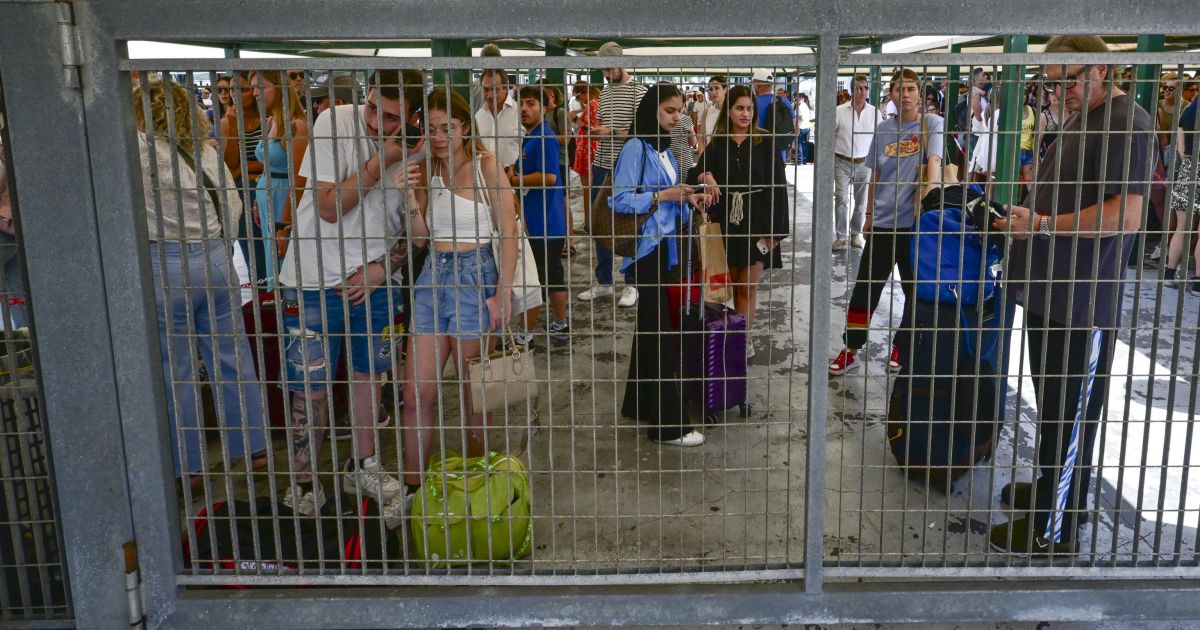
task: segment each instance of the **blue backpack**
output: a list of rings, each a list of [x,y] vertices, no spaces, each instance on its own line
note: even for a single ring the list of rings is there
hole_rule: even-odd
[[[972,210],[948,206],[925,211],[918,218],[910,250],[916,282],[916,295],[920,299],[941,304],[958,304],[962,306],[974,306],[993,297],[998,290],[1003,248],[987,238],[976,229],[971,218]],[[985,203],[980,197],[967,205]]]
[[[916,286],[915,294],[918,299],[947,306],[958,305],[967,348],[975,355],[975,346],[972,329],[979,328],[984,305],[999,293],[1003,253],[1002,240],[986,236],[975,226],[979,221],[988,221],[988,205],[978,189],[954,190],[934,200],[927,196],[925,205],[928,209],[918,217],[910,247]],[[998,336],[987,330],[979,354],[980,358],[991,359],[995,350]]]

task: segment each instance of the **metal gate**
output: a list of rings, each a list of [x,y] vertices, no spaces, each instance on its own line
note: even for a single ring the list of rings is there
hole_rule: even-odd
[[[887,283],[873,321],[854,322],[865,332],[864,370],[835,378],[824,367],[847,325],[855,266],[852,247],[834,251],[837,154],[832,123],[840,87],[864,77],[873,96],[889,88],[891,72],[903,67],[951,89],[976,66],[992,73],[999,103],[986,199],[1013,204],[1020,197],[1020,121],[1015,114],[1025,84],[1065,92],[1062,76],[1048,79],[1047,67],[1129,64],[1131,91],[1158,111],[1159,69],[1196,73],[1200,59],[1194,52],[1024,53],[1018,36],[1004,53],[848,54],[851,35],[904,36],[934,32],[1047,34],[1100,31],[1124,36],[1198,31],[1182,2],[1102,13],[1086,2],[1063,3],[1048,25],[1042,5],[1012,6],[1006,16],[963,11],[937,12],[919,3],[862,2],[852,13],[811,2],[707,7],[703,18],[675,5],[621,6],[621,3],[474,7],[471,3],[178,2],[148,10],[137,2],[0,3],[0,54],[36,311],[74,612],[83,628],[137,622],[143,607],[147,627],[430,627],[467,626],[1196,618],[1196,490],[1189,483],[1199,363],[1196,300],[1138,265],[1126,275],[1114,361],[1079,548],[1032,560],[988,549],[989,528],[1018,517],[1019,509],[999,503],[1000,488],[1029,475],[1043,431],[1032,376],[1030,331],[1039,329],[1014,308],[999,351],[1011,358],[993,407],[1003,417],[989,463],[941,488],[928,476],[909,481],[886,448],[896,421],[887,410],[900,381],[887,376],[890,338],[916,334],[924,327],[905,319],[902,282]],[[209,362],[208,386],[201,377],[169,372],[179,363],[180,346],[194,369],[195,332],[161,333],[155,293],[170,295],[164,218],[186,186],[178,178],[188,158],[170,154],[189,134],[171,129],[163,156],[148,141],[150,161],[171,164],[166,177],[143,191],[136,124],[152,117],[155,74],[193,86],[201,74],[244,73],[233,90],[265,89],[263,70],[295,70],[309,77],[340,73],[369,88],[368,70],[424,71],[421,84],[471,94],[474,71],[503,70],[524,86],[541,79],[566,90],[614,64],[610,57],[437,58],[125,59],[125,43],[137,39],[204,42],[439,37],[654,37],[816,36],[812,55],[623,55],[618,63],[642,79],[706,85],[710,76],[730,76],[732,86],[767,70],[771,84],[793,89],[816,76],[814,166],[788,165],[785,172],[790,223],[778,268],[766,271],[760,284],[747,418],[726,413],[703,429],[710,443],[693,451],[654,444],[643,436],[645,427],[621,415],[633,311],[577,295],[590,288],[595,246],[579,237],[563,280],[572,312],[566,342],[535,353],[541,413],[501,413],[489,435],[490,451],[527,450],[530,554],[452,566],[427,561],[408,526],[389,532],[355,508],[366,493],[340,489],[349,474],[342,471],[368,434],[381,453],[402,452],[399,425],[403,382],[382,388],[370,404],[387,409],[397,423],[328,443],[313,469],[335,515],[316,527],[335,541],[289,556],[281,543],[303,528],[298,511],[282,511],[280,497],[298,482],[287,428],[267,429],[271,446],[261,471],[248,463],[258,453],[233,445],[224,419],[254,397],[269,405],[287,376],[226,377]],[[169,429],[168,401],[180,410],[180,388],[235,393],[186,399],[193,416],[216,415],[217,428]],[[215,134],[246,168],[253,142],[240,108]],[[260,337],[231,353],[259,365],[273,356],[287,371],[291,350],[269,347]],[[439,420],[455,424],[467,416],[456,387],[441,387],[435,405]],[[181,445],[199,434],[199,482],[176,484],[174,463],[193,456]],[[236,328],[287,320],[253,299]],[[271,511],[212,515],[233,501],[266,497]],[[196,239],[226,257],[236,245],[225,227]],[[217,554],[218,538],[248,530],[255,542],[231,554]],[[393,557],[350,554],[347,541],[409,549]],[[228,297],[243,288],[229,278],[183,282]],[[954,115],[947,107],[943,131],[930,130],[943,147],[974,133],[950,130]],[[957,350],[982,324],[954,322],[951,342]],[[232,196],[238,182],[221,178],[194,188]],[[1150,186],[1152,175],[1127,168],[1115,183]],[[263,291],[275,307],[296,300],[278,288]],[[1169,241],[1171,228],[1140,229],[1139,237]],[[440,427],[443,450],[460,443],[458,433]],[[331,376],[330,408],[349,377]],[[383,467],[399,478],[403,462],[383,454]],[[499,546],[493,532],[511,531],[483,526],[489,553]],[[590,194],[566,177],[564,197]],[[248,274],[266,250],[246,249]],[[463,377],[437,374],[438,385],[462,385]],[[279,180],[309,176],[288,163]],[[1120,212],[1145,215],[1150,198]],[[439,88],[421,90],[426,112]],[[452,508],[434,515],[446,530]],[[952,388],[982,387],[968,377]]]

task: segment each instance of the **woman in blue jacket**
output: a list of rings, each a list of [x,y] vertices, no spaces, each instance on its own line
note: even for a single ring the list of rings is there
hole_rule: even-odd
[[[705,207],[711,200],[707,194],[694,193],[690,187],[681,184],[683,174],[670,150],[671,134],[682,115],[684,106],[680,92],[672,84],[660,83],[650,88],[639,103],[629,135],[614,167],[611,206],[617,213],[650,215],[640,230],[635,256],[625,258],[622,269],[639,289],[636,326],[622,411],[625,416],[651,424],[647,436],[660,443],[681,446],[700,446],[705,437],[693,428],[681,396],[679,377],[681,370],[680,336],[673,328],[668,314],[666,287],[677,272],[682,256],[675,236],[680,226],[688,222],[693,206]]]

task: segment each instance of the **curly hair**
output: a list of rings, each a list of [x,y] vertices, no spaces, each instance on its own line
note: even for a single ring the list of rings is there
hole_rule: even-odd
[[[211,125],[188,90],[174,81],[152,78],[144,82],[136,82],[133,93],[135,116],[138,128],[154,136],[177,144],[190,155],[197,149],[197,143],[208,137]],[[149,88],[149,112],[143,106],[143,86]],[[147,125],[147,112],[151,123]]]

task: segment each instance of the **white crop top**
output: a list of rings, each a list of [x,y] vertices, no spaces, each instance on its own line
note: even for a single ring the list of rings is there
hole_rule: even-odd
[[[445,186],[441,177],[437,175],[431,176],[428,207],[426,213],[426,218],[433,241],[452,241],[459,244],[467,243],[490,244],[494,229],[491,206],[487,201],[487,194],[478,159],[474,162],[475,180],[478,184],[474,192],[477,199],[469,199],[456,194]]]

